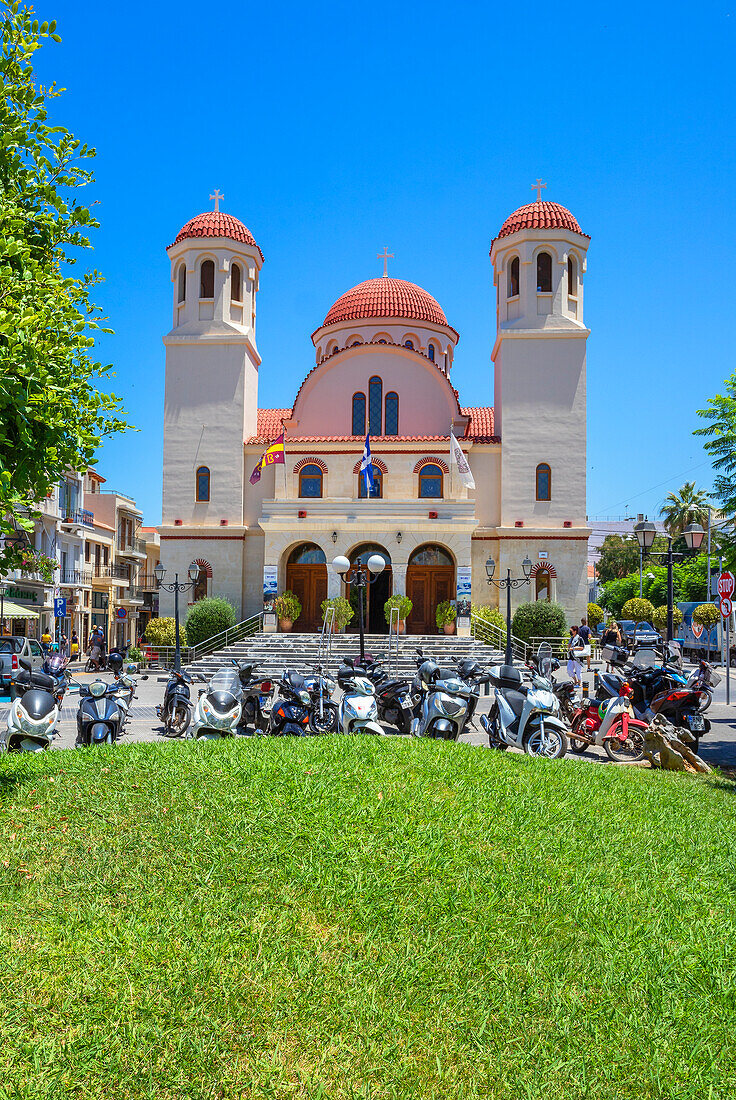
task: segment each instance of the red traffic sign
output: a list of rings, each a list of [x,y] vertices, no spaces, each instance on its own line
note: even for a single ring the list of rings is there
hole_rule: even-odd
[[[719,576],[718,583],[718,592],[721,598],[730,600],[734,593],[736,582],[733,574],[729,572],[724,572]]]
[[[730,598],[725,597],[720,600],[720,608],[721,614],[724,618],[728,618],[731,614],[732,609],[733,605]]]

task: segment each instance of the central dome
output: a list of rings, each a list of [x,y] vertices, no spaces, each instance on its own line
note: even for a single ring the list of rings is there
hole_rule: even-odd
[[[377,277],[361,283],[344,293],[333,305],[324,320],[323,326],[360,319],[381,318],[399,318],[425,322],[450,328],[443,311],[436,299],[419,286],[410,282],[390,277]]]

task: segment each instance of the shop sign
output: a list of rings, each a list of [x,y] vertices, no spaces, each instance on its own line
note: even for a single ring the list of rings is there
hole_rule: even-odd
[[[12,586],[5,589],[5,596],[10,599],[25,601],[30,602],[34,604],[38,602],[38,593],[31,590],[26,590]]]

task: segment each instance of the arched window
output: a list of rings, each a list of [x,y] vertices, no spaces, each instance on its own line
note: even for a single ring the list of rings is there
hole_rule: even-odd
[[[373,475],[373,488],[368,495],[372,498],[382,498],[383,494],[383,475],[380,469],[374,464],[372,465]],[[361,471],[358,475],[358,496],[362,499],[366,497],[366,481]]]
[[[337,352],[339,348],[337,344],[336,344],[329,346],[327,352],[328,356],[333,354]]]
[[[314,463],[309,463],[300,469],[299,478],[299,496],[307,498],[322,498],[323,473],[321,467]]]
[[[519,295],[519,257],[515,255],[510,262],[508,269],[507,294],[508,299]]]
[[[196,502],[206,502],[210,500],[210,470],[207,466],[202,466],[197,469],[195,481],[196,487]]]
[[[214,285],[215,271],[214,262],[208,259],[202,262],[200,268],[200,298],[206,299],[210,299],[214,298]]]
[[[544,569],[538,571],[535,578],[535,599],[538,601],[551,601],[551,576],[548,570]]]
[[[387,340],[384,338],[382,338],[377,341],[380,344],[387,344]]]
[[[354,340],[350,345],[350,347],[360,346],[360,343],[362,343],[358,340]]]
[[[577,294],[577,275],[575,259],[569,255],[567,264],[568,286],[568,295],[575,297]]]
[[[428,357],[430,361],[435,362],[435,348],[433,344],[429,342],[428,347]]]
[[[382,381],[380,377],[374,376],[369,380],[369,398],[368,403],[369,425],[369,433],[374,436],[380,436],[382,432]]]
[[[233,263],[231,270],[231,300],[238,303],[242,302],[242,271],[238,263]]]
[[[393,436],[398,435],[399,403],[398,393],[392,391],[387,394],[385,400],[385,413],[384,434],[388,436]]]
[[[352,436],[364,436],[366,431],[366,401],[365,394],[361,393],[354,393],[352,400]]]
[[[552,291],[552,258],[550,254],[546,252],[540,252],[537,257],[537,293],[548,293]]]
[[[551,501],[551,469],[549,465],[545,463],[540,463],[536,469],[536,501]]]
[[[413,342],[409,339],[407,339],[404,344],[405,347],[414,350],[414,346]]]
[[[423,499],[438,499],[443,497],[443,472],[440,466],[434,463],[427,463],[421,467],[419,474],[419,497]]]
[[[178,270],[178,283],[177,302],[182,303],[186,300],[186,264],[180,263]]]
[[[326,563],[326,556],[320,547],[313,543],[304,543],[294,549],[291,553],[288,560],[288,564],[315,565],[321,565]]]

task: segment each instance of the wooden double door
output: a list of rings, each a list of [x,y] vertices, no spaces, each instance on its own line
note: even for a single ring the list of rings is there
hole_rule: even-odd
[[[407,621],[407,632],[414,634],[432,634],[437,632],[435,613],[438,604],[455,597],[455,580],[454,567],[450,565],[416,565],[410,564],[407,573],[406,591],[413,604],[412,611]]]
[[[311,632],[320,630],[322,623],[321,603],[327,598],[327,568],[325,564],[291,564],[287,565],[286,585],[287,589],[294,592],[301,602],[302,612],[294,627],[296,631]]]

